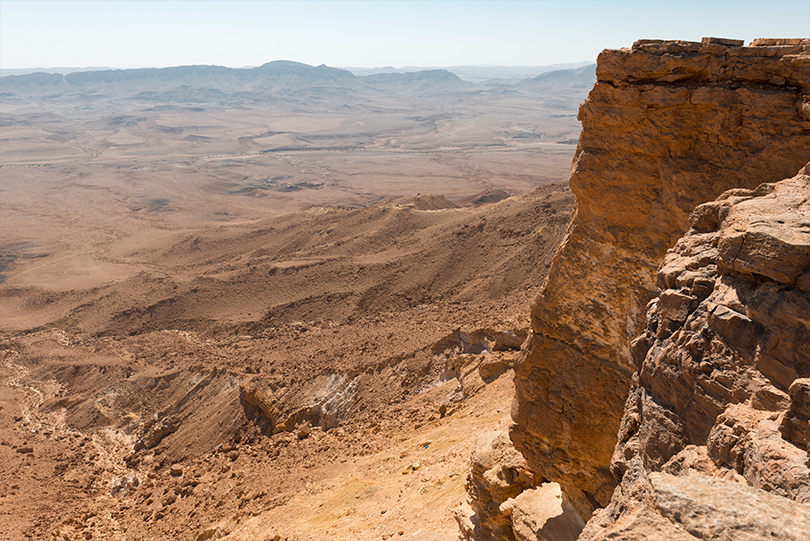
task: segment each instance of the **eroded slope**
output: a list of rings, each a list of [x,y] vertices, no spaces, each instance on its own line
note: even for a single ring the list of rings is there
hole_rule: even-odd
[[[4,460],[4,535],[158,539],[170,537],[188,539],[229,532],[235,537],[279,532],[290,538],[321,538],[330,527],[335,538],[359,539],[428,527],[449,539],[457,535],[448,508],[462,497],[467,456],[478,425],[504,427],[510,395],[511,366],[527,333],[526,310],[541,280],[535,270],[538,259],[548,263],[567,226],[573,197],[565,186],[553,184],[526,195],[462,209],[439,197],[423,195],[358,209],[314,209],[249,225],[177,233],[107,255],[125,265],[143,265],[150,270],[99,288],[63,292],[5,286],[11,320],[28,329],[4,333],[0,420],[0,460]],[[342,520],[340,513],[380,512],[388,503],[391,514],[373,522],[368,517]],[[318,522],[307,522],[313,498],[326,506]],[[340,504],[341,494],[357,496],[356,505]]]

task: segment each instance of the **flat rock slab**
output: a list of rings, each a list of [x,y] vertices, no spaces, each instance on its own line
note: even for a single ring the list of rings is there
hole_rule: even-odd
[[[692,535],[702,540],[755,541],[766,539],[777,539],[785,541],[806,541],[810,532],[810,507],[776,495],[732,481],[695,474],[683,478],[661,473],[650,473],[649,478],[653,488],[655,507],[664,517],[681,526]]]

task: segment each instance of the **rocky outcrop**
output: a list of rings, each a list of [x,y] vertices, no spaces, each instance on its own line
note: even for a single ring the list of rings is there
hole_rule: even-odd
[[[471,497],[470,502],[462,505],[455,513],[461,532],[461,539],[488,541],[495,540],[522,541],[575,541],[586,523],[577,511],[578,504],[562,491],[558,483],[543,483],[527,469],[525,459],[515,449],[505,431],[484,432],[477,438],[471,459],[470,474],[467,480],[467,490]]]
[[[810,378],[795,379],[789,388],[790,406],[780,426],[780,430],[784,438],[800,447],[810,450]]]
[[[511,518],[512,526],[516,541],[575,541],[585,526],[584,522],[557,483],[545,483],[540,487],[526,490],[513,499],[508,500],[501,506]]]
[[[240,384],[240,401],[245,411],[246,417],[255,421],[263,433],[298,432],[300,436],[307,435],[312,427],[319,427],[326,430],[336,427],[347,414],[351,408],[358,381],[358,374],[328,374],[315,377],[301,386],[280,384],[276,381],[271,381],[258,378]]]
[[[632,378],[631,341],[643,330],[645,306],[656,295],[655,270],[665,253],[688,228],[688,216],[695,206],[735,187],[748,188],[794,175],[810,154],[810,40],[759,41],[747,47],[733,40],[705,39],[703,43],[641,40],[628,49],[603,51],[598,60],[596,85],[579,111],[583,127],[569,182],[577,198],[574,219],[533,308],[529,351],[516,368],[516,396],[511,437],[533,471],[546,480],[586,492],[593,508],[607,505],[615,485],[609,466]],[[727,346],[735,351],[761,346],[762,354],[739,363],[747,368],[729,381],[717,374],[704,392],[704,402],[691,401],[689,393],[705,384],[706,374],[700,369],[674,387],[646,368],[633,392],[650,385],[664,402],[645,411],[669,430],[655,433],[679,443],[649,441],[653,436],[643,432],[638,443],[661,452],[646,457],[658,466],[711,433],[718,415],[727,414],[730,435],[740,426],[762,427],[761,438],[745,444],[752,454],[774,452],[771,437],[783,443],[778,427],[796,441],[806,440],[804,386],[790,393],[789,382],[800,368],[787,343],[754,339],[771,305],[759,304],[761,312],[743,313],[728,299],[706,313],[713,336],[737,337]],[[673,288],[658,299],[662,329],[676,328],[711,293],[714,282],[700,274],[689,280],[689,294]],[[728,229],[718,250],[736,254],[734,262],[747,277],[758,273],[750,264],[758,254],[745,237],[733,236]],[[752,416],[725,409],[725,404],[754,400],[745,392],[747,382],[762,384],[756,400],[773,408],[784,408],[795,394],[789,420],[770,419],[775,410],[751,407]],[[721,466],[702,454],[699,459],[715,468],[739,463],[745,473],[746,456],[731,440],[717,456],[726,456]],[[775,261],[765,275],[771,289],[790,288],[784,281],[791,271]],[[689,401],[692,407],[682,413],[695,428],[686,434],[672,418],[670,408]],[[709,373],[719,370],[709,354],[696,365]],[[763,484],[778,483],[766,470],[749,473]],[[705,230],[723,215],[706,208]],[[622,430],[625,437],[635,421],[626,415]],[[769,289],[748,289],[752,295],[764,295]],[[735,290],[730,284],[724,289],[730,296]],[[661,365],[662,374],[674,370]]]
[[[810,163],[799,175],[781,182],[762,185],[753,190],[736,189],[728,191],[717,200],[697,207],[690,217],[691,229],[667,254],[657,276],[659,295],[650,304],[644,331],[630,346],[637,370],[626,406],[611,464],[612,471],[621,482],[609,506],[590,522],[582,539],[612,539],[613,531],[641,506],[647,506],[700,539],[719,539],[726,528],[726,539],[804,539],[810,529],[810,458],[807,445],[810,379],[810,175]]]
[[[456,513],[456,518],[459,523],[463,539],[488,541],[495,539],[515,540],[510,515],[500,508],[505,502],[538,484],[539,480],[528,471],[525,460],[514,448],[506,432],[502,431],[492,431],[478,435],[472,452],[470,470],[467,480],[467,491],[471,497],[469,505],[464,505]]]
[[[694,474],[684,478],[661,473],[653,473],[649,475],[650,487],[650,497],[647,503],[639,505],[597,536],[601,540],[644,541],[657,540],[678,541],[713,540],[736,541],[757,541],[765,539],[776,539],[788,541],[800,541],[805,539],[810,528],[810,507],[731,481]]]

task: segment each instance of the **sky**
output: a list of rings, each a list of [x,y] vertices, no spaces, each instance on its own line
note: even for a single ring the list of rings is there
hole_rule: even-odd
[[[0,0],[0,68],[69,67],[102,66],[116,68],[160,67],[197,64],[209,64],[233,67],[254,66],[281,59],[340,67],[440,67],[470,65],[537,66],[595,60],[601,49],[627,47],[641,38],[698,40],[705,36],[745,39],[746,43],[757,37],[810,37],[810,0],[529,0],[507,1],[443,0],[289,1],[278,0],[226,1],[182,0],[100,0],[92,1]]]

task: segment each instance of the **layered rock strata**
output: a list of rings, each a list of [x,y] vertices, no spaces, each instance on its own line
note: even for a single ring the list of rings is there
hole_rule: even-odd
[[[569,181],[577,199],[573,221],[532,310],[532,333],[527,354],[516,367],[516,390],[511,437],[530,470],[543,479],[586,492],[592,508],[607,505],[615,485],[609,466],[634,369],[629,344],[643,329],[645,306],[655,295],[655,270],[664,254],[688,228],[687,218],[694,207],[733,187],[750,188],[793,175],[810,157],[810,40],[760,40],[747,47],[732,40],[706,39],[702,42],[641,40],[630,49],[606,50],[598,57],[597,83],[579,111],[583,128]],[[703,430],[713,427],[715,409],[706,412]],[[794,418],[799,419],[808,412],[797,406]],[[791,434],[800,434],[802,428],[786,425]],[[784,400],[781,394],[762,400]],[[720,311],[711,317],[726,321]],[[803,387],[794,393],[804,396]]]
[[[621,532],[628,540],[645,538],[632,517],[644,513],[650,523],[672,521],[698,539],[805,539],[810,528],[810,456],[808,450],[810,392],[810,175],[810,163],[797,177],[751,190],[737,189],[726,192],[718,200],[697,207],[690,217],[691,229],[667,254],[656,278],[660,293],[650,304],[644,332],[630,345],[637,370],[623,416],[610,468],[621,482],[607,508],[591,521],[581,539],[613,539]]]

